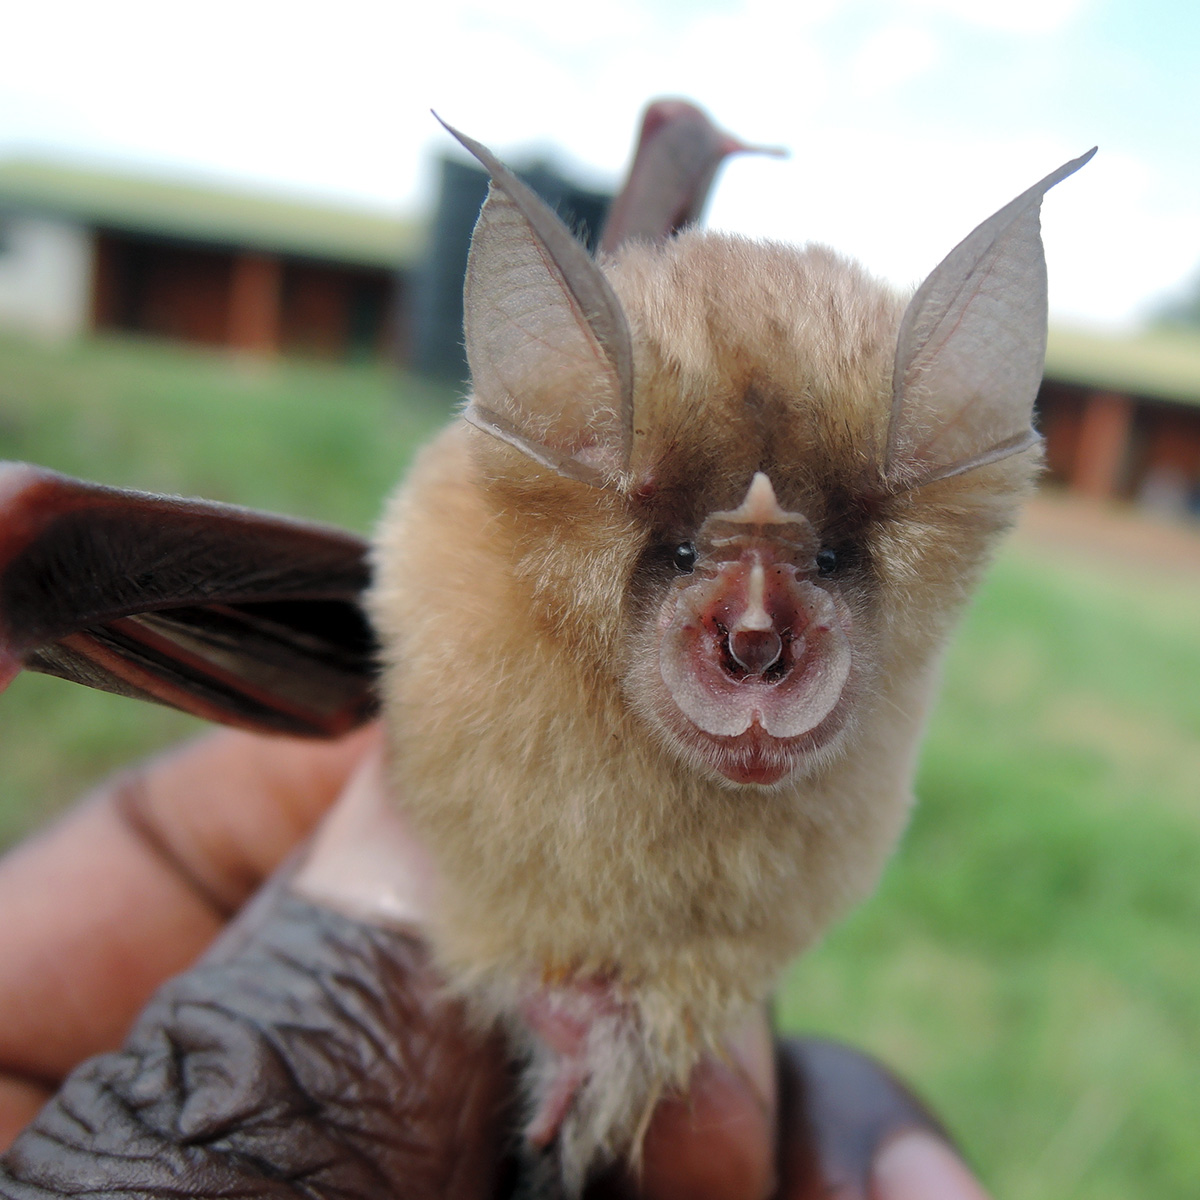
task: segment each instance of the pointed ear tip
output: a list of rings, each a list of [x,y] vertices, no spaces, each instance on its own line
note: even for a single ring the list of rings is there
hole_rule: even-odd
[[[1087,164],[1094,158],[1099,148],[1097,144],[1075,159],[1070,161],[1066,164],[1064,169],[1069,168],[1067,174],[1072,174]]]
[[[444,119],[440,115],[437,111],[431,108],[430,112],[440,125],[465,148],[470,149],[466,136]]]
[[[461,131],[446,121],[435,111],[431,109],[430,111],[442,126],[461,146],[485,168],[493,180],[505,177],[509,174],[503,163],[484,145]]]
[[[1091,161],[1098,151],[1098,146],[1094,146],[1083,154],[1066,162],[1059,168],[1044,179],[1039,186],[1041,195],[1074,174]]]

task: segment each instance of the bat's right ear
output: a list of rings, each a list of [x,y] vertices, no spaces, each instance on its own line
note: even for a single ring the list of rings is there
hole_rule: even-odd
[[[165,704],[211,720],[256,731],[334,737],[371,717],[375,709],[373,637],[357,601],[369,578],[366,543],[344,531],[215,503],[142,494],[78,481],[24,463],[0,463],[0,690],[22,668],[56,675],[103,690]]]
[[[466,348],[474,392],[466,419],[558,473],[599,487],[611,484],[628,467],[632,422],[632,347],[625,316],[611,287],[587,252],[555,214],[483,146],[446,125],[449,132],[488,169],[493,181],[472,238],[464,296]]]
[[[899,332],[893,375],[893,404],[884,469],[885,480],[894,488],[916,487],[979,467],[1036,446],[1040,439],[1032,427],[1032,410],[1043,372],[1047,317],[1046,269],[1040,232],[1040,208],[1045,192],[1088,162],[1094,150],[1060,167],[998,211],[960,242],[919,287],[904,315]]]

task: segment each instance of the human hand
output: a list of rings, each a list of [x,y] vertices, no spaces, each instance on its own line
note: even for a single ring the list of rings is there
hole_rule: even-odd
[[[92,1190],[207,1195],[232,1187],[253,1195],[316,1194],[457,1196],[502,1194],[507,1180],[502,1138],[510,1081],[500,1045],[467,1030],[410,929],[364,922],[321,903],[321,870],[340,852],[328,831],[292,882],[271,888],[193,970],[165,986],[116,1053],[134,1017],[161,983],[193,961],[344,791],[338,812],[363,811],[379,796],[376,733],[367,730],[337,743],[299,743],[223,731],[116,779],[49,830],[12,852],[0,869],[0,1145],[17,1132],[80,1061],[106,1054],[75,1072],[0,1168],[0,1195]],[[641,1183],[614,1175],[597,1183],[595,1195],[749,1197],[979,1200],[983,1195],[922,1109],[874,1063],[844,1048],[807,1040],[774,1048],[761,1022],[735,1037],[727,1060],[699,1066],[687,1096],[663,1101],[648,1131]],[[420,886],[398,892],[399,906],[421,904]]]

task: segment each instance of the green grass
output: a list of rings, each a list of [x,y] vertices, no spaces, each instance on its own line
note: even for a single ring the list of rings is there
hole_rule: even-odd
[[[785,1027],[830,1033],[872,1049],[907,1076],[946,1118],[999,1198],[1021,1200],[1192,1199],[1200,1187],[1200,686],[1200,609],[1194,587],[1157,578],[1144,563],[1119,576],[1018,544],[999,560],[948,659],[943,698],[926,744],[912,829],[877,895],[793,969],[778,1006]],[[198,494],[323,518],[363,530],[419,439],[445,418],[449,397],[375,371],[294,364],[255,368],[219,357],[130,342],[90,343],[57,353],[0,340],[0,456],[32,459],[72,473],[147,489]],[[41,677],[23,675],[0,701],[0,835],[11,836],[112,767],[195,726],[184,717]]]

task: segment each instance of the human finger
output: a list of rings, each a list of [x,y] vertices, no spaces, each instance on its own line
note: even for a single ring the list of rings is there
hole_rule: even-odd
[[[432,967],[421,943],[405,930],[356,920],[272,884],[196,967],[166,984],[141,1015],[122,1048],[91,1060],[77,1069],[0,1162],[0,1196],[71,1195],[194,1198],[235,1194],[246,1197],[336,1196],[344,1200],[384,1200],[400,1193],[415,1200],[473,1200],[495,1194],[510,1084],[501,1044],[471,1029]]]
[[[872,1168],[872,1200],[987,1200],[987,1194],[962,1161],[946,1143],[928,1132],[915,1130],[900,1134],[883,1147]]]
[[[776,1179],[776,1096],[773,1042],[766,1015],[760,1011],[737,1032],[719,1057],[705,1058],[693,1072],[685,1095],[669,1095],[659,1102],[645,1134],[638,1168],[611,1171],[588,1190],[588,1200],[681,1200],[764,1200],[773,1193]]]
[[[0,1136],[81,1059],[116,1046],[139,1010],[160,982],[191,964],[260,881],[311,828],[376,735],[368,730],[334,743],[297,742],[222,730],[115,777],[44,832],[13,849],[0,863],[0,1001]]]
[[[912,1092],[873,1059],[849,1047],[818,1039],[793,1039],[781,1044],[779,1052],[780,1109],[780,1200],[988,1200],[985,1192],[958,1155],[944,1127]]]

